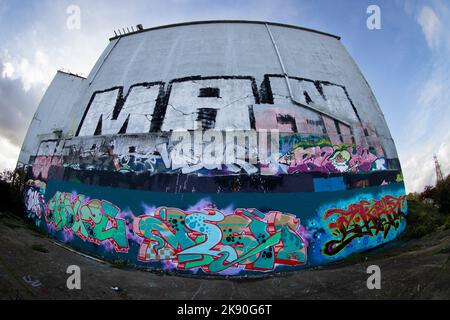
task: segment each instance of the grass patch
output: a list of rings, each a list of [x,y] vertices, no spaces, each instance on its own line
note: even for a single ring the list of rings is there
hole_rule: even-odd
[[[31,246],[32,250],[44,253],[48,253],[48,249],[42,245],[38,244],[34,244]]]
[[[446,230],[450,229],[450,216],[448,216],[445,221],[444,225],[444,229]]]

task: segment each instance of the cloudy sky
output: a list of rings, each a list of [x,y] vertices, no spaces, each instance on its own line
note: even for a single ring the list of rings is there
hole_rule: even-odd
[[[342,41],[365,75],[381,106],[398,149],[408,191],[417,191],[435,182],[433,154],[438,154],[445,175],[450,172],[450,1],[444,0],[240,0],[141,0],[125,1],[105,0],[87,1],[43,0],[0,0],[0,170],[14,167],[27,128],[43,94],[58,69],[62,69],[83,75],[87,75],[113,34],[113,30],[142,23],[146,27],[193,20],[230,19],[266,20],[299,25],[328,32],[342,36]],[[367,7],[373,3],[381,8],[381,30],[370,30],[366,27]],[[77,5],[81,10],[81,28],[73,31],[67,28],[68,9],[69,5]]]

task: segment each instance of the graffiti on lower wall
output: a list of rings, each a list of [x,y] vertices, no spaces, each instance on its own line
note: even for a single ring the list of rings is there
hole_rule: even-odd
[[[132,222],[128,225],[118,207],[105,200],[91,200],[84,195],[74,193],[56,192],[45,207],[46,222],[50,229],[63,232],[65,241],[70,242],[74,239],[66,234],[74,235],[85,241],[98,245],[111,244],[116,252],[127,253],[129,248],[129,241],[134,241],[139,244],[137,260],[143,262],[161,262],[165,269],[188,270],[195,271],[199,269],[206,273],[235,274],[243,270],[265,272],[274,270],[277,265],[298,266],[306,263],[307,255],[307,245],[302,236],[304,229],[295,215],[274,211],[265,214],[255,209],[238,209],[225,213],[203,200],[199,202],[202,209],[184,211],[180,209],[164,207],[156,208],[152,213],[135,217],[131,211],[125,215],[133,217]]]
[[[307,227],[311,236],[314,240],[315,257],[322,262],[338,260],[343,258],[351,254],[363,251],[377,246],[392,240],[396,238],[406,227],[407,203],[404,191],[397,191],[392,193],[388,193],[382,192],[378,194],[362,194],[356,197],[322,205],[317,211],[317,219],[308,220]]]
[[[355,252],[360,252],[392,240],[405,229],[407,209],[403,186],[376,187],[373,193],[353,191],[354,197],[338,200],[348,191],[326,193],[325,197],[312,197],[306,193],[298,193],[295,198],[299,205],[289,204],[290,209],[284,210],[286,197],[275,193],[273,198],[280,210],[269,208],[260,210],[238,204],[251,202],[248,197],[235,197],[230,193],[224,201],[219,200],[226,195],[204,198],[193,195],[186,203],[192,203],[188,207],[180,208],[176,205],[161,206],[154,203],[178,201],[166,196],[156,196],[151,192],[124,190],[123,197],[114,192],[116,201],[110,202],[112,196],[106,189],[95,194],[104,194],[107,199],[87,196],[94,187],[85,185],[83,193],[58,191],[58,183],[46,184],[40,181],[29,180],[24,195],[29,216],[35,220],[39,226],[54,236],[79,248],[105,257],[128,261],[138,266],[198,274],[234,275],[273,272],[279,270],[289,270],[318,265],[343,258]],[[67,188],[75,189],[78,184],[69,183]],[[325,202],[331,196],[337,200]],[[128,205],[130,199],[138,204]],[[180,199],[182,195],[173,197]]]
[[[295,266],[305,264],[307,256],[306,246],[301,236],[296,232],[300,227],[300,220],[295,216],[275,211],[271,211],[266,215],[255,209],[237,209],[233,213],[226,215],[217,209],[211,208],[187,212],[179,209],[162,207],[155,210],[153,215],[140,216],[134,220],[134,232],[144,239],[139,250],[139,261],[163,261],[172,265],[179,270],[200,268],[207,273],[217,273],[229,269],[263,271],[273,271],[276,264]]]
[[[326,241],[323,252],[328,255],[334,255],[345,249],[354,239],[365,237],[376,237],[380,234],[385,240],[391,230],[396,231],[400,226],[403,220],[406,216],[404,212],[406,204],[406,196],[395,197],[390,195],[386,195],[380,199],[363,200],[357,203],[351,204],[346,209],[336,208],[327,210],[324,215],[323,220],[328,223],[328,228],[333,236],[340,239]]]
[[[31,180],[31,179],[26,182],[24,192],[24,200],[25,208],[27,213],[27,217],[34,220],[36,226],[39,226],[42,218],[44,214],[45,206],[45,201],[44,197],[46,189],[46,183],[42,181],[36,180]]]
[[[108,201],[102,200],[89,200],[86,196],[73,194],[69,193],[57,192],[49,202],[46,208],[46,222],[58,231],[63,230],[67,231],[76,235],[83,239],[98,245],[105,242],[111,243],[117,252],[128,252],[128,241],[126,235],[125,221],[116,217],[120,209]]]

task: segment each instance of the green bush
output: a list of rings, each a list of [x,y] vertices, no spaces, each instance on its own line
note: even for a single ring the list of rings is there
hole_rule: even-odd
[[[442,223],[442,218],[435,207],[431,206],[415,200],[408,201],[408,206],[409,212],[407,216],[407,228],[404,234],[404,238],[420,238],[428,234],[435,232]]]
[[[22,196],[24,181],[24,175],[23,171],[19,170],[13,171],[9,170],[5,170],[0,175],[0,194],[2,194],[2,201],[0,201],[0,211],[7,211],[16,215],[21,216],[23,215],[23,203]]]
[[[437,189],[437,193],[436,200],[439,207],[440,212],[446,214],[450,214],[450,174],[445,180],[438,183],[436,189]]]
[[[448,216],[445,221],[444,226],[445,230],[446,230],[450,229],[450,216]]]
[[[440,212],[446,214],[450,214],[450,174],[444,180],[437,183],[435,187],[429,186],[425,187],[424,191],[420,195],[420,199],[423,201],[427,199],[432,200],[434,204],[436,204]]]

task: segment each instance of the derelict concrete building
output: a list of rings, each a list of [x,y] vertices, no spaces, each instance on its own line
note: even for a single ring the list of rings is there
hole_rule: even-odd
[[[43,98],[30,126],[18,162],[27,169],[28,178],[25,199],[28,215],[44,230],[75,247],[107,259],[124,259],[139,267],[170,269],[178,272],[237,275],[290,270],[323,264],[378,245],[395,238],[405,227],[406,202],[398,156],[382,112],[367,82],[337,36],[303,28],[275,23],[243,21],[208,21],[186,23],[141,30],[112,38],[87,78],[58,72]],[[269,151],[262,156],[260,146],[269,147]],[[227,157],[230,150],[234,157]]]

